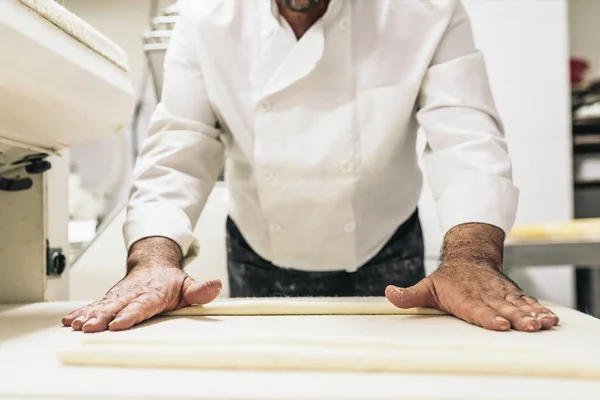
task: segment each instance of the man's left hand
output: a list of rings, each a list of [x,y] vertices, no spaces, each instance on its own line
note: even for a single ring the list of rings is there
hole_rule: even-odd
[[[494,331],[505,331],[511,328],[521,331],[532,332],[551,328],[559,323],[559,319],[554,313],[523,293],[517,285],[502,273],[502,256],[504,233],[496,227],[482,224],[468,224],[451,229],[445,239],[441,267],[429,276],[410,288],[400,288],[390,285],[386,290],[386,296],[390,302],[400,308],[426,307],[442,310],[468,322]]]

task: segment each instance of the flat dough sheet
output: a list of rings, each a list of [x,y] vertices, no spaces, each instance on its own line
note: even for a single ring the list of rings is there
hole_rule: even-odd
[[[82,343],[59,354],[65,365],[92,366],[182,368],[204,369],[338,371],[469,374],[558,377],[600,379],[600,321],[575,311],[559,307],[552,307],[561,318],[561,326],[549,331],[535,333],[487,331],[446,315],[415,313],[411,315],[376,315],[373,304],[378,303],[383,306],[385,299],[355,299],[256,299],[263,308],[259,315],[247,316],[250,300],[216,302],[213,311],[221,316],[209,316],[205,314],[160,316],[129,331],[81,334]],[[298,308],[292,314],[284,309],[286,301],[298,307],[303,302],[321,310],[330,310],[322,315],[298,315]],[[339,315],[330,315],[332,310],[339,311],[341,302],[349,306]],[[368,310],[370,315],[356,315],[362,309]],[[238,303],[242,310],[236,310],[232,303]],[[202,307],[202,314],[209,307]]]
[[[217,301],[204,305],[197,305],[164,314],[171,316],[233,316],[256,315],[443,315],[444,313],[435,309],[423,308],[400,309],[393,305],[383,297],[372,297],[352,298],[344,297],[323,299],[319,298],[291,298],[242,298]]]

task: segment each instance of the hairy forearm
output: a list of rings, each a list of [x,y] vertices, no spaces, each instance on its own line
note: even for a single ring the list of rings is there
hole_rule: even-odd
[[[448,231],[444,239],[441,257],[442,264],[455,263],[471,263],[493,267],[501,271],[502,269],[503,250],[505,235],[503,231],[499,228],[491,225],[478,223],[470,223],[457,226]]]
[[[160,237],[148,237],[137,242],[131,247],[127,262],[127,273],[138,267],[161,267],[183,268],[183,255],[181,249],[178,244],[168,238]]]

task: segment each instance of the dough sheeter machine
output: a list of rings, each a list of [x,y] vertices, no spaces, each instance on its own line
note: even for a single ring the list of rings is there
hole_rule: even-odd
[[[2,223],[0,231],[0,303],[20,303],[59,299],[64,291],[65,250],[68,245],[68,152],[62,151],[78,144],[116,133],[129,123],[135,101],[127,57],[123,50],[93,28],[52,0],[1,0],[0,5],[0,44],[2,51],[0,66],[0,219]]]
[[[509,376],[485,376],[474,374],[246,371],[79,367],[61,365],[57,355],[61,348],[81,340],[83,334],[59,326],[60,317],[84,304],[59,301],[57,285],[69,284],[61,277],[65,267],[61,247],[66,245],[67,214],[58,212],[62,193],[66,191],[68,168],[64,166],[63,148],[116,132],[129,122],[135,99],[128,75],[127,58],[118,46],[51,0],[0,0],[0,39],[5,57],[0,64],[0,211],[3,223],[0,232],[0,303],[7,303],[0,307],[0,398],[39,399],[168,399],[172,398],[239,399],[560,399],[568,398],[595,399],[600,391],[600,380]],[[486,339],[489,333],[445,315],[434,320],[409,316],[357,316],[349,315],[307,319],[303,317],[275,317],[266,325],[270,329],[303,330],[305,320],[312,334],[323,325],[334,331],[354,326],[358,330],[412,332],[410,338],[418,336],[416,329],[425,328],[421,337],[435,343],[436,335],[468,339],[471,334]],[[587,346],[596,352],[600,332],[600,321],[572,310],[556,308],[564,324],[553,337]],[[191,327],[187,335],[216,322],[190,317],[177,321]],[[519,249],[508,247],[507,259],[519,264]],[[515,332],[507,332],[516,343],[532,341]],[[254,324],[269,321],[257,318],[234,321]],[[539,339],[550,337],[542,332]],[[564,260],[568,264],[580,262]]]

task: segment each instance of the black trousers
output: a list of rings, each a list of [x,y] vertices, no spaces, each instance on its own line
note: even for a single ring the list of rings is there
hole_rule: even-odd
[[[228,275],[231,297],[326,297],[349,296],[383,296],[386,286],[390,284],[405,287],[413,285],[425,277],[423,236],[417,211],[407,221],[400,226],[379,253],[354,272],[339,271],[315,272],[281,268],[262,258],[252,250],[232,220],[228,218],[226,224],[226,234]]]

